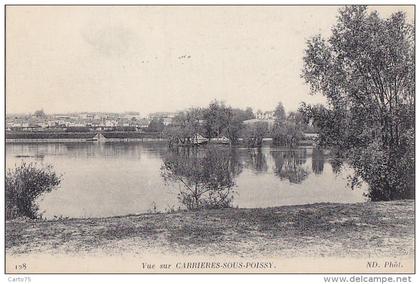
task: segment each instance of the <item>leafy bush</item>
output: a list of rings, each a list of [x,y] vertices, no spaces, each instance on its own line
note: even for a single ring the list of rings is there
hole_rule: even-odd
[[[22,162],[20,166],[18,166],[14,169],[7,169],[5,185],[6,197],[6,219],[9,220],[19,217],[27,217],[33,219],[40,217],[38,205],[36,204],[36,200],[43,194],[57,188],[61,181],[61,176],[58,176],[50,165],[42,168],[38,167],[36,163],[28,163]]]

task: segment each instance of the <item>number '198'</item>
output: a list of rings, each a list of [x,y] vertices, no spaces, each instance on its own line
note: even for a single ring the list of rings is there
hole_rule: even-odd
[[[18,270],[26,270],[27,268],[27,264],[25,263],[21,263],[23,264],[19,264],[15,265],[15,269]]]

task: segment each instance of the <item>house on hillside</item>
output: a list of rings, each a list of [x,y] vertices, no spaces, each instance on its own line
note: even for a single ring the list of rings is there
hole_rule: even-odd
[[[256,116],[255,114],[256,118],[256,119],[263,120],[274,120],[275,118],[274,111],[267,111],[263,112],[261,111],[257,111]]]
[[[247,125],[251,125],[262,122],[265,123],[267,123],[268,127],[270,128],[274,126],[274,121],[275,123],[274,119],[262,119],[254,118],[256,119],[251,119],[243,121],[244,124]]]
[[[157,113],[153,113],[149,114],[149,120],[158,119],[162,119],[164,125],[166,126],[171,124],[173,120],[173,119],[176,115],[176,113],[170,112],[155,112]]]

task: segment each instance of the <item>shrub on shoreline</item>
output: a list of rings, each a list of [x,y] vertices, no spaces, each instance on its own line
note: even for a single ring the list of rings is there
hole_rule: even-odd
[[[5,210],[6,220],[10,220],[20,217],[26,217],[31,219],[35,219],[40,217],[38,205],[36,204],[36,200],[43,194],[57,188],[61,182],[61,176],[58,176],[53,170],[52,166],[38,167],[36,163],[30,163],[22,162],[20,165],[13,169],[8,169],[6,174],[5,183],[5,190],[6,206]]]

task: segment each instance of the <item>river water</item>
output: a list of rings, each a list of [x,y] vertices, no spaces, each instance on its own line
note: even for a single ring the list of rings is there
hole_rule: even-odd
[[[230,148],[226,146],[209,146],[179,151],[175,153],[169,151],[165,143],[120,142],[122,143],[50,143],[6,144],[6,168],[12,168],[24,161],[37,163],[38,166],[51,164],[56,172],[62,175],[62,182],[59,189],[44,195],[39,201],[40,210],[45,218],[64,217],[105,217],[150,212],[161,212],[185,207],[179,198],[179,192],[185,192],[185,186],[180,181],[212,180],[215,175],[222,175],[221,182],[228,182],[232,189],[231,205],[240,208],[260,208],[287,205],[294,205],[324,202],[352,203],[367,201],[363,194],[365,188],[351,190],[347,185],[347,178],[352,169],[344,168],[337,174],[327,154],[313,149],[290,150],[265,146],[261,150],[242,148]],[[171,178],[165,178],[165,165],[176,165],[178,169],[172,167]],[[215,168],[224,161],[222,157],[228,157],[226,168]],[[216,151],[208,152],[209,147],[215,147]],[[204,174],[209,172],[213,175],[208,177]],[[220,155],[222,160],[213,157]],[[227,180],[223,177],[228,171]]]

